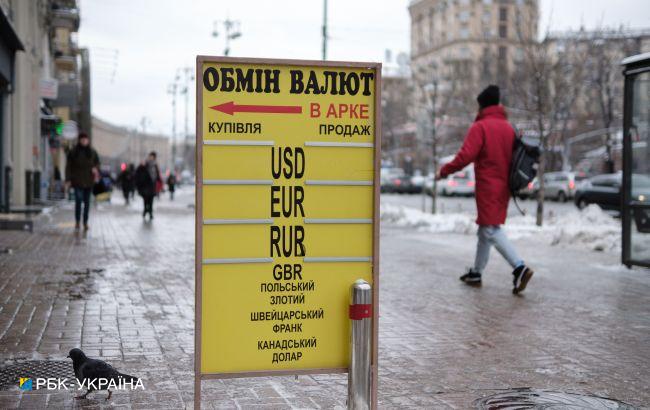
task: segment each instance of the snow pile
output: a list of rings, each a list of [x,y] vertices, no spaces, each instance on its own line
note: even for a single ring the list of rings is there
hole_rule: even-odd
[[[553,228],[551,245],[566,244],[579,244],[596,251],[613,251],[620,252],[621,246],[621,222],[602,211],[602,209],[593,203],[582,211],[576,210],[562,215],[556,218],[550,218],[548,222],[548,227]]]
[[[621,248],[621,232],[620,221],[613,218],[604,212],[596,205],[591,205],[581,211],[574,209],[559,216],[549,215],[545,218],[543,227],[536,226],[534,216],[530,215],[509,217],[505,229],[511,239],[530,237],[550,245],[574,245],[598,251],[609,251],[618,252]],[[381,205],[381,221],[392,226],[415,228],[420,231],[436,233],[450,233],[475,234],[477,228],[474,222],[475,216],[468,213],[449,213],[432,215],[413,208],[391,205]]]
[[[474,221],[475,217],[469,214],[457,213],[433,214],[429,214],[413,208],[408,207],[382,204],[380,209],[381,221],[393,226],[415,228],[421,231],[436,233],[455,233],[472,234],[476,233],[477,228]]]

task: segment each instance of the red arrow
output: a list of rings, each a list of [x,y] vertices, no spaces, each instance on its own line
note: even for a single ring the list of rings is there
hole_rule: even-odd
[[[214,110],[222,112],[231,115],[237,112],[266,113],[298,114],[302,113],[302,106],[284,106],[262,105],[238,105],[231,101],[229,102],[209,107]]]

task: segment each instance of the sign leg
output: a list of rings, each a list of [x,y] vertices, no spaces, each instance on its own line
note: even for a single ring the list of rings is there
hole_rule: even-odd
[[[200,410],[201,406],[201,380],[200,376],[196,375],[195,374],[194,387],[194,409],[196,410]]]

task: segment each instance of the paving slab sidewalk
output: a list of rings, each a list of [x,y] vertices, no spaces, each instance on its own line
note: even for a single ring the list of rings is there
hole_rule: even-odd
[[[384,226],[382,234],[380,329],[380,408],[471,408],[476,399],[512,388],[532,387],[594,394],[619,399],[639,407],[650,405],[650,271],[638,269],[628,270],[618,265],[618,255],[569,247],[559,248],[526,239],[515,241],[537,272],[524,297],[512,296],[509,269],[495,252],[480,290],[463,286],[457,278],[472,257],[474,237],[457,234],[430,234]],[[0,254],[0,366],[31,360],[64,360],[70,347],[81,347],[89,356],[102,358],[126,373],[143,378],[146,391],[116,392],[108,403],[103,392],[84,400],[74,400],[75,391],[20,391],[16,386],[0,392],[0,408],[184,408],[193,406],[193,214],[190,192],[181,191],[174,203],[166,199],[158,202],[154,221],[142,222],[141,205],[101,204],[92,214],[89,234],[74,234],[70,203],[39,219],[34,233],[0,231],[0,249],[10,248],[13,252]],[[345,408],[346,375],[323,375],[207,381],[202,385],[205,408]]]

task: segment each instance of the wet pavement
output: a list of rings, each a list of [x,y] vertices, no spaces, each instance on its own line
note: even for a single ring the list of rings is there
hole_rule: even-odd
[[[475,408],[500,395],[511,397],[522,391],[551,391],[616,399],[640,408],[650,406],[650,271],[639,269],[629,270],[619,265],[619,255],[568,246],[563,248],[537,243],[531,237],[514,242],[537,272],[523,296],[512,296],[509,267],[494,253],[481,289],[465,287],[456,278],[472,258],[474,239],[471,235],[426,233],[384,226],[382,234],[379,407],[384,408]],[[109,402],[104,401],[105,391],[80,401],[74,399],[75,391],[20,391],[16,384],[0,391],[0,408],[185,408],[193,405],[193,226],[192,191],[180,191],[176,201],[157,201],[154,221],[142,222],[140,201],[131,206],[101,204],[91,215],[89,235],[74,235],[70,203],[39,219],[34,233],[0,231],[0,249],[12,249],[0,254],[0,367],[21,366],[28,362],[65,361],[68,350],[79,346],[90,356],[104,359],[120,371],[143,378],[146,391],[115,392]],[[346,375],[307,376],[204,381],[203,401],[206,408],[345,408]]]

